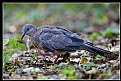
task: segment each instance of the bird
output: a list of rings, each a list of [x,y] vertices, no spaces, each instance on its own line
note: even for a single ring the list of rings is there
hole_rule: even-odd
[[[30,38],[31,42],[36,48],[50,52],[54,55],[57,55],[58,57],[63,54],[67,52],[73,52],[77,50],[85,50],[94,54],[96,55],[100,54],[98,55],[105,56],[106,54],[110,54],[113,53],[113,52],[106,50],[103,49],[95,46],[91,43],[89,42],[87,42],[81,38],[81,36],[76,33],[72,32],[69,30],[68,30],[64,27],[60,26],[46,25],[42,25],[41,28],[38,28],[32,24],[25,24],[22,29],[22,35],[21,39],[23,39],[25,35],[28,35]]]

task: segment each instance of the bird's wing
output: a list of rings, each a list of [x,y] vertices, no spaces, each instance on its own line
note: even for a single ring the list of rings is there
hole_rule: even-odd
[[[66,35],[70,37],[81,38],[79,37],[81,36],[76,33],[74,33],[64,28],[65,27],[57,26],[45,25],[41,26],[45,29],[49,29],[54,30],[61,32],[65,35]]]
[[[83,44],[84,41],[81,39],[75,37],[71,37],[71,34],[70,36],[68,35],[63,34],[63,32],[57,29],[52,29],[46,28],[44,29],[46,30],[42,29],[42,32],[40,36],[39,35],[39,39],[41,43],[43,46],[43,48],[47,49],[48,51],[61,50],[77,50],[77,46],[78,47],[82,44]],[[67,31],[66,33],[68,33]]]
[[[62,34],[69,36],[69,37],[80,38],[80,37],[81,36],[76,33],[74,33],[64,28],[57,26],[56,28],[62,32],[64,33]]]

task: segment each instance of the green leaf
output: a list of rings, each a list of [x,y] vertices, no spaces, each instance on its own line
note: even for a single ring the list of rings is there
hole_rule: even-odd
[[[12,56],[12,53],[7,54],[6,52],[3,52],[3,65],[9,61]]]
[[[92,32],[94,33],[89,34],[88,37],[93,40],[97,39],[100,35],[101,37],[101,33],[100,32],[98,33]]]
[[[101,32],[104,37],[106,37],[112,34],[114,34],[118,35],[119,33],[119,28],[117,27],[108,27],[105,29],[106,30]]]
[[[96,55],[96,58],[102,58],[102,56],[98,55]]]
[[[110,69],[104,69],[103,73],[101,74],[105,77],[109,77],[111,74],[110,73]]]
[[[33,59],[36,59],[36,57],[37,59],[36,54],[34,54],[30,53],[30,57],[31,55]]]
[[[84,63],[80,65],[91,67],[96,66],[97,66],[97,64],[91,63]]]
[[[20,40],[21,36],[22,35],[17,35],[19,36],[15,38],[11,38],[10,37],[9,42],[5,47],[4,49],[8,52],[11,52],[12,53],[16,51],[17,50],[21,50],[19,49],[24,50],[26,50],[27,49],[25,45],[18,42],[17,42],[19,38]],[[4,40],[3,39],[3,41],[4,41]]]
[[[8,44],[9,40],[9,38],[5,39],[3,39],[3,45],[4,45]]]

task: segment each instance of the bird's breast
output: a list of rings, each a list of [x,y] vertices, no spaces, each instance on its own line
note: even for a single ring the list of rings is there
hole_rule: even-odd
[[[43,49],[41,44],[38,39],[37,41],[37,38],[31,37],[31,41],[35,48],[37,48],[41,50],[42,49]]]

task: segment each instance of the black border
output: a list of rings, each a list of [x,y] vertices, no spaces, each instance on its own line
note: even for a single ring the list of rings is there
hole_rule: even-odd
[[[105,2],[108,2],[108,3],[119,3],[120,4],[120,2],[109,2],[109,0],[103,0],[99,2],[99,0],[97,2],[93,2],[93,1],[90,2],[89,0],[82,0],[82,1],[81,0],[80,1],[79,0],[77,2],[74,2],[72,0],[69,0],[69,2],[65,2],[65,0],[62,1],[63,0],[56,2],[54,0],[53,1],[51,0],[51,2],[49,2],[46,0],[43,1],[41,0],[41,2],[39,0],[33,0],[33,2],[32,2],[32,0],[20,0],[21,2],[18,2],[19,0],[12,0],[11,2],[10,0],[5,0],[1,2],[1,6],[0,9],[1,9],[1,13],[2,15],[1,15],[1,18],[2,20],[1,20],[1,28],[3,27],[3,10],[2,9],[3,9],[3,6],[2,5],[3,5],[3,3],[14,3],[15,2],[15,3],[24,3],[25,1],[26,3],[35,3],[35,2],[39,2],[39,3],[78,3],[79,2],[79,3],[105,3]],[[0,37],[3,37],[3,34],[1,30],[1,34],[2,36],[0,36]],[[2,61],[2,57],[3,57],[2,53],[1,53],[1,61]],[[3,42],[2,42],[2,45],[0,47],[3,47]],[[1,79],[3,79],[3,77],[1,76]],[[2,69],[2,65],[1,65],[1,69]],[[83,2],[83,1],[86,1],[86,2]],[[1,70],[1,73],[2,73],[2,70]],[[0,29],[3,30],[3,29]],[[0,38],[3,39],[3,38]],[[3,49],[3,48],[0,48]],[[1,63],[2,64],[2,62]],[[74,0],[75,1],[75,0]],[[2,41],[2,40],[1,41]],[[2,51],[1,52],[2,52]],[[1,74],[2,75],[2,74]]]

